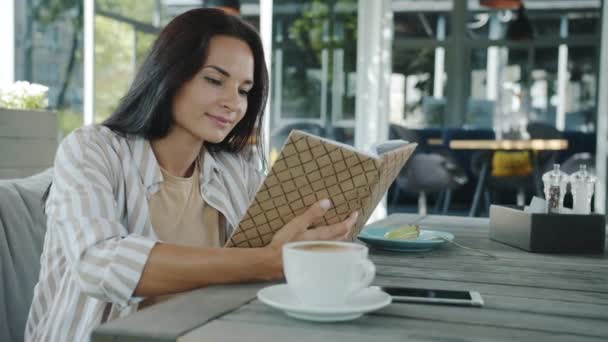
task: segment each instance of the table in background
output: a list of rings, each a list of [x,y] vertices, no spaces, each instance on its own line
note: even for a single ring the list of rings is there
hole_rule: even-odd
[[[455,241],[496,255],[499,259],[493,259],[448,244],[437,250],[423,253],[397,253],[372,250],[371,257],[378,269],[375,284],[479,291],[485,302],[485,308],[396,303],[352,321],[339,323],[314,323],[293,319],[255,299],[257,291],[271,283],[215,286],[188,292],[169,301],[148,308],[128,317],[110,322],[96,329],[92,341],[233,341],[237,342],[250,341],[472,341],[608,341],[608,255],[555,255],[530,253],[489,240],[489,220],[485,218],[470,218],[443,216],[430,216],[423,219],[420,225],[451,232],[456,236]],[[417,215],[397,214],[386,219],[412,223]]]
[[[453,150],[484,150],[493,152],[487,157],[483,159],[482,162],[472,204],[470,210],[469,216],[475,216],[478,209],[481,196],[486,181],[491,171],[490,165],[492,158],[492,154],[496,151],[529,151],[533,152],[548,151],[560,151],[568,149],[568,141],[564,139],[531,139],[527,140],[451,140],[448,147]],[[532,174],[535,190],[537,196],[543,196],[540,186],[541,181],[541,177],[536,153],[530,153],[532,165]]]

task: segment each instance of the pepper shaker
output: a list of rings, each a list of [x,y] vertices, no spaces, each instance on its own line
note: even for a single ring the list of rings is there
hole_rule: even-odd
[[[565,194],[569,176],[560,170],[560,164],[554,164],[553,170],[547,172],[541,177],[544,185],[544,190],[546,201],[546,213],[560,213],[563,206],[563,201]]]

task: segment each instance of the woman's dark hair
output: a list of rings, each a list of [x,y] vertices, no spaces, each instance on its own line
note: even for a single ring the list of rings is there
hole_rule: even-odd
[[[253,87],[248,93],[248,106],[244,117],[220,143],[205,143],[206,148],[210,151],[242,152],[254,135],[262,165],[266,165],[262,147],[261,130],[263,113],[268,94],[268,76],[260,37],[254,28],[237,17],[226,13],[218,9],[202,8],[188,11],[175,18],[165,27],[157,38],[142,65],[138,71],[130,88],[110,117],[101,124],[122,135],[135,135],[150,140],[162,138],[168,134],[173,124],[172,102],[177,90],[194,77],[201,68],[208,55],[209,45],[212,38],[219,35],[234,37],[247,43],[253,54],[254,66]],[[50,191],[49,185],[41,201],[45,203]]]
[[[174,18],[160,33],[136,75],[130,88],[113,113],[103,124],[119,134],[139,136],[149,140],[158,139],[167,136],[173,124],[172,103],[177,90],[194,77],[202,67],[208,55],[210,42],[213,37],[221,35],[237,38],[247,43],[253,54],[254,62],[253,88],[248,92],[248,106],[244,117],[220,143],[205,143],[208,151],[218,151],[239,152],[243,150],[253,135],[258,146],[257,150],[261,152],[261,121],[268,94],[268,76],[260,37],[254,28],[239,18],[217,9],[202,8],[188,11]]]

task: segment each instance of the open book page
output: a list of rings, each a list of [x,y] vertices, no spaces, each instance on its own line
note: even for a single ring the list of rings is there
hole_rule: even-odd
[[[408,142],[404,140],[389,140],[372,146],[371,151],[374,155],[378,155],[379,156],[383,154],[401,147],[408,145]]]
[[[353,230],[355,233],[352,238],[357,236],[360,231],[366,223],[388,190],[390,186],[398,175],[418,145],[414,143],[410,143],[400,140],[398,141],[393,141],[383,146],[379,162],[380,166],[379,169],[378,181],[373,189],[367,203],[363,207],[361,214]]]
[[[315,222],[313,226],[326,225],[340,222],[355,210],[361,212],[352,236],[357,235],[371,212],[378,202],[375,198],[378,192],[386,193],[387,187],[379,190],[379,183],[384,182],[381,178],[394,173],[383,170],[387,168],[401,168],[415,147],[411,144],[393,150],[379,157],[358,151],[351,146],[338,143],[299,131],[292,131],[265,179],[238,225],[225,246],[252,247],[260,247],[270,243],[273,235],[296,216],[304,212],[309,206],[322,199],[329,198],[333,205],[319,222]]]

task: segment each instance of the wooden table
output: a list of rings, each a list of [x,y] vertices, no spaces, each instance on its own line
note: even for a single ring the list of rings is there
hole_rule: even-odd
[[[564,139],[540,139],[518,140],[510,140],[506,139],[498,140],[455,140],[450,140],[449,148],[453,150],[468,150],[505,151],[555,151],[566,150],[568,147],[568,140]],[[476,216],[480,200],[485,183],[490,173],[490,165],[492,154],[491,152],[486,159],[485,157],[482,162],[470,211],[469,216]],[[541,186],[541,177],[537,157],[535,153],[531,153],[532,173],[536,196],[543,197]]]
[[[186,293],[167,302],[150,307],[131,316],[110,322],[96,329],[93,336],[93,341],[271,341],[490,341],[608,341],[608,255],[550,255],[529,253],[489,240],[489,219],[440,216],[430,216],[422,220],[422,224],[453,233],[458,243],[494,254],[499,259],[493,259],[448,244],[435,251],[420,253],[398,253],[373,250],[371,256],[377,267],[376,284],[480,291],[486,306],[481,308],[395,303],[353,321],[338,323],[314,323],[293,319],[261,303],[255,298],[257,291],[271,283],[210,287]],[[416,215],[392,215],[388,220],[411,222]]]
[[[524,140],[520,139],[514,140],[509,139],[493,140],[472,139],[468,140],[455,139],[449,141],[449,148],[461,150],[564,150],[568,148],[568,140],[564,139],[532,139]],[[442,138],[430,138],[426,141],[428,145],[436,146],[445,144]]]

